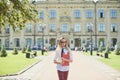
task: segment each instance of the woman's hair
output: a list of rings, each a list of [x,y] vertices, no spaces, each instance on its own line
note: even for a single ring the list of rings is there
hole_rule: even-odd
[[[70,51],[69,47],[69,43],[67,39],[63,37],[62,36],[59,40],[59,41],[58,45],[57,50],[61,50],[62,46],[61,48],[61,42],[65,42],[65,46],[68,51]]]

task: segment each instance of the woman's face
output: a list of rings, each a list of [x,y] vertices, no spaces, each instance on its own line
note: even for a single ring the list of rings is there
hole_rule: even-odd
[[[66,41],[62,41],[60,42],[61,46],[61,47],[65,47],[66,45]]]

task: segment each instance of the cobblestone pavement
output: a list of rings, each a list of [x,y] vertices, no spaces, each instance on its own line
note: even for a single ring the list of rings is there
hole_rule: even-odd
[[[99,62],[99,61],[95,59],[100,57],[91,56],[87,56],[83,55],[84,53],[77,51],[79,52],[74,52],[73,50],[73,57],[74,59],[73,64],[72,62],[70,66],[69,79],[67,80],[120,80],[120,72],[106,65],[101,62]],[[53,54],[49,55],[51,56],[44,56],[38,57],[36,58],[40,58],[42,61],[33,66],[29,69],[21,74],[14,76],[12,76],[0,77],[0,80],[58,80],[56,69],[56,65],[54,64],[53,63]]]

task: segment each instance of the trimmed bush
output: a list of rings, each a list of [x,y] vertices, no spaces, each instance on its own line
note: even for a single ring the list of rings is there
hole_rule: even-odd
[[[6,48],[5,50],[4,44],[1,49],[0,56],[1,57],[6,57],[7,55]]]
[[[18,54],[18,51],[16,47],[15,47],[13,51],[13,54],[16,55]]]
[[[26,49],[24,45],[22,48],[22,53],[26,53]]]
[[[0,47],[0,52],[1,50],[1,45]]]
[[[102,53],[103,49],[101,45],[100,44],[98,51]]]
[[[27,52],[31,52],[31,48],[29,44],[27,47]]]
[[[118,45],[115,45],[115,49],[114,52],[116,55],[120,55],[120,51],[119,53],[120,49],[116,46]]]
[[[107,44],[105,51],[105,53],[108,53],[109,55],[110,51],[109,46]]]

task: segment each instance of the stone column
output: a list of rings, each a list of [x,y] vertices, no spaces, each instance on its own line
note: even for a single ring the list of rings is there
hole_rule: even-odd
[[[120,51],[120,23],[118,22],[118,25],[117,28],[119,28],[117,29],[118,30],[117,47],[119,50]],[[120,19],[120,7],[118,8],[118,19]],[[118,20],[119,21],[119,20]]]

